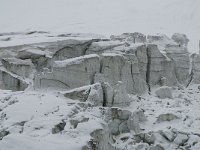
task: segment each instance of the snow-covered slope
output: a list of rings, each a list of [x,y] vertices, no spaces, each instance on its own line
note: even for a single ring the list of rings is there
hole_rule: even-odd
[[[123,33],[124,32],[133,32],[138,31],[147,34],[163,33],[169,36],[175,32],[186,33],[191,41],[189,45],[189,51],[198,52],[198,42],[200,38],[200,1],[198,0],[125,0],[41,0],[0,0],[0,32],[23,31],[37,30],[52,31],[87,33],[94,33],[106,35]]]

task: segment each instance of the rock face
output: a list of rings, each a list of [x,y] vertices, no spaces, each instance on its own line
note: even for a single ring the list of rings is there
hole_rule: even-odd
[[[64,92],[64,96],[71,99],[75,100],[79,100],[82,102],[90,102],[97,106],[110,106],[124,107],[129,105],[131,101],[131,100],[129,97],[129,96],[124,89],[124,88],[121,82],[120,82],[113,88],[107,83],[96,83],[88,86],[84,86],[79,88],[77,88]]]
[[[2,89],[6,89],[16,91],[21,91],[25,90],[28,86],[28,83],[22,79],[17,76],[14,75],[8,72],[3,69],[2,71],[0,68],[0,79],[1,85],[0,85]]]
[[[167,56],[173,60],[174,64],[174,70],[176,77],[180,84],[186,85],[188,84],[188,80],[190,72],[190,63],[189,54],[186,48],[185,47],[181,47],[174,45],[168,45],[165,50],[166,50]]]
[[[32,66],[34,66],[31,61],[30,59],[23,60],[15,58],[4,58],[3,60],[2,58],[2,63],[5,68],[11,72],[18,75],[23,77],[26,78],[30,77],[30,76],[33,72],[34,67]]]
[[[191,57],[192,61],[192,65],[191,76],[191,82],[194,83],[199,84],[200,82],[200,66],[199,68],[200,64],[200,55],[198,54],[193,54]]]

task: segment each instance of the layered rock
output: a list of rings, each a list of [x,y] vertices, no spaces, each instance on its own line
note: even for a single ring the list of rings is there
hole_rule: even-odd
[[[42,70],[42,68],[47,66],[48,62],[48,58],[46,57],[46,53],[42,50],[39,48],[31,47],[27,47],[29,48],[25,48],[19,51],[18,52],[17,58],[24,60],[29,59],[31,59],[33,64],[34,64],[37,70]]]
[[[0,69],[0,80],[1,84],[0,85],[2,89],[5,89],[15,91],[21,91],[25,90],[28,86],[28,83],[24,80],[18,76],[14,75],[11,73],[10,73],[4,69]]]
[[[33,72],[34,67],[30,59],[23,60],[15,58],[5,58],[1,60],[2,63],[5,68],[11,72],[25,78],[31,77],[30,76]]]

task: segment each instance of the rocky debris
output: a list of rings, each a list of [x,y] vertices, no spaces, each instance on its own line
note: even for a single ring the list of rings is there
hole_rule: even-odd
[[[175,42],[181,46],[186,46],[187,47],[189,40],[185,34],[175,33],[172,35],[172,38]]]
[[[171,113],[166,113],[168,114],[163,114],[159,115],[156,122],[161,123],[159,122],[170,121],[175,120],[180,118],[175,115]]]
[[[0,140],[1,140],[11,132],[4,130],[3,130],[1,131],[0,132]]]
[[[135,135],[135,137],[138,143],[142,142],[146,143],[150,145],[154,144],[156,139],[155,136],[153,132],[148,132],[150,133],[140,133]]]
[[[139,124],[140,123],[146,121],[146,118],[143,112],[141,111],[132,112],[113,107],[108,112],[107,116],[108,126],[108,130],[111,135],[117,135],[121,133],[127,133],[131,131],[134,131],[136,133],[142,132],[141,131]]]
[[[15,58],[5,58],[1,60],[2,63],[5,68],[11,72],[18,75],[23,77],[26,78],[30,77],[30,76],[33,72],[34,66],[31,61],[30,59],[23,60]]]
[[[172,88],[167,86],[161,86],[163,87],[158,87],[160,88],[156,89],[155,93],[157,97],[158,96],[161,100],[162,99],[168,98],[173,99],[172,90]]]
[[[52,134],[56,134],[64,130],[64,128],[66,124],[66,122],[62,121],[62,122],[55,125],[53,129],[52,127]]]

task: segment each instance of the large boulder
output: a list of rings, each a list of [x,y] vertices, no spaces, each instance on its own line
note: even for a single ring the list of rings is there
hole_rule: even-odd
[[[156,96],[157,96],[161,99],[169,98],[172,99],[173,97],[172,92],[172,88],[167,86],[163,86],[157,89],[156,90],[155,92]]]

